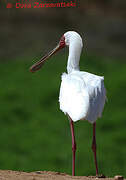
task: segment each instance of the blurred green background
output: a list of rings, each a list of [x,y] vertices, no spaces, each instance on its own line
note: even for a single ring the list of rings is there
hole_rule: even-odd
[[[60,77],[62,73],[66,71],[66,67],[68,50],[64,49],[55,56],[50,59],[40,71],[34,74],[29,72],[29,67],[43,55],[54,47],[64,33],[69,30],[74,30],[80,33],[84,42],[84,46],[79,68],[84,71],[88,71],[95,74],[105,76],[105,84],[107,91],[108,102],[106,103],[102,118],[97,121],[97,147],[99,171],[108,176],[113,176],[120,173],[126,177],[126,99],[125,95],[126,89],[126,6],[126,0],[84,0],[80,0],[78,8],[54,8],[32,9],[7,9],[6,6],[7,1],[2,0],[0,9],[0,169],[6,169],[30,171],[45,170],[65,172],[71,174],[71,161],[72,157],[71,138],[69,123],[66,116],[59,110],[58,98],[60,85]],[[92,134],[92,125],[85,121],[80,121],[75,124],[75,128],[77,144],[76,175],[95,175],[95,169],[92,151],[91,152]]]

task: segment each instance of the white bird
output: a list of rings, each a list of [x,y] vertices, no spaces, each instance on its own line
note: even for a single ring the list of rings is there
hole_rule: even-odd
[[[74,123],[72,122],[75,122],[79,120],[86,120],[93,124],[93,133],[92,150],[93,150],[96,169],[96,175],[98,175],[98,168],[96,154],[96,138],[95,134],[96,126],[96,120],[100,117],[101,117],[104,106],[106,99],[106,91],[104,85],[104,77],[102,76],[95,75],[87,72],[81,71],[79,69],[79,62],[83,44],[81,36],[76,32],[72,31],[67,31],[61,38],[57,46],[50,52],[42,58],[30,68],[30,72],[34,72],[40,69],[46,60],[59,50],[67,46],[69,47],[69,53],[67,65],[67,73],[63,73],[62,75],[62,79],[59,98],[60,108],[68,117],[70,121],[71,132],[72,136],[72,148],[73,154],[72,171],[72,175],[75,175],[75,159],[76,145],[74,131]]]

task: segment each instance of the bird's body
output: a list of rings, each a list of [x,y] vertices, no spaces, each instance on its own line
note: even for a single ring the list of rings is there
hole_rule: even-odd
[[[106,96],[106,92],[104,86],[104,78],[87,72],[79,71],[71,71],[73,72],[67,74],[63,72],[59,99],[60,104],[60,108],[64,113],[69,115],[74,122],[80,120],[87,120],[91,123],[93,123],[98,119],[96,118],[101,117],[101,116],[105,102]]]
[[[62,75],[62,79],[59,98],[60,105],[60,109],[66,114],[67,114],[70,121],[70,124],[72,137],[73,165],[72,171],[72,175],[75,175],[75,159],[76,145],[74,131],[74,126],[73,122],[80,120],[87,120],[91,123],[93,124],[93,133],[92,150],[93,150],[96,169],[96,174],[98,174],[98,170],[96,154],[96,138],[95,134],[96,126],[96,122],[97,118],[101,117],[101,116],[104,106],[106,98],[106,91],[104,85],[104,77],[95,75],[87,72],[81,71],[79,69],[79,65],[80,57],[83,45],[82,39],[78,33],[73,31],[67,31],[61,38],[59,43],[55,48],[36,63],[30,68],[30,72],[34,72],[40,69],[43,65],[46,60],[51,57],[54,53],[68,45],[69,49],[69,53],[67,65],[67,73],[63,73]]]
[[[73,31],[70,31],[64,34],[66,41],[66,43],[69,47],[69,53],[67,67],[67,75],[65,72],[62,76],[62,80],[61,84],[59,100],[60,104],[60,108],[64,113],[69,115],[73,121],[84,120],[84,119],[90,121],[88,122],[93,123],[98,119],[96,118],[101,117],[102,112],[105,102],[106,96],[106,92],[104,86],[104,77],[98,76],[87,72],[81,71],[79,69],[79,64],[81,52],[83,45],[82,39],[81,38],[79,34]]]

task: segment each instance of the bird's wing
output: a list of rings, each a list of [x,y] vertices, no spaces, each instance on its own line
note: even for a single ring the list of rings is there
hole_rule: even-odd
[[[86,73],[84,77],[83,75],[83,78],[86,84],[88,90],[89,98],[89,109],[88,113],[86,117],[86,119],[92,123],[96,121],[98,117],[101,117],[105,102],[106,98],[106,90],[104,86],[104,77],[99,76],[91,74],[92,73]]]

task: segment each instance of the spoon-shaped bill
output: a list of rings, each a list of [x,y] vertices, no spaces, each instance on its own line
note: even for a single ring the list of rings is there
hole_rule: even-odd
[[[37,62],[30,67],[30,71],[33,72],[35,72],[41,68],[45,62],[47,60],[54,54],[59,50],[61,49],[60,45],[58,44],[53,50],[48,53]]]

